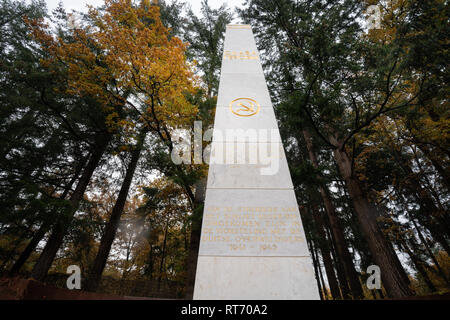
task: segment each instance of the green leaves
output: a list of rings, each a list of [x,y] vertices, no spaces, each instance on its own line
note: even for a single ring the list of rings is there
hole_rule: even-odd
[[[190,17],[186,26],[184,37],[189,44],[188,55],[190,59],[197,61],[197,66],[206,88],[208,98],[216,96],[218,92],[220,69],[223,55],[223,44],[226,27],[232,20],[232,12],[224,5],[217,9],[212,9],[209,5],[207,0],[202,0],[202,17],[198,17],[191,11],[187,12]]]

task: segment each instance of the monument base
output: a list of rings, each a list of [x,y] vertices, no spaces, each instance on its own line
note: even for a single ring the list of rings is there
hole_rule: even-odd
[[[316,300],[320,299],[310,257],[219,257],[199,256],[197,270],[197,276],[194,294],[194,300]]]

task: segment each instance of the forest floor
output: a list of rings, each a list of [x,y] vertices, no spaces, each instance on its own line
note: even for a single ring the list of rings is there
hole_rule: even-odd
[[[98,293],[84,292],[85,291],[63,289],[41,283],[35,280],[18,278],[2,278],[0,281],[0,300],[158,300],[158,299],[131,297],[124,297]]]
[[[164,299],[159,299],[139,297],[134,297],[118,296],[98,293],[94,293],[77,290],[73,290],[63,289],[48,285],[42,283],[31,279],[17,278],[0,278],[0,300],[166,300]],[[418,296],[402,299],[392,299],[395,300],[450,300],[450,292],[442,295]]]

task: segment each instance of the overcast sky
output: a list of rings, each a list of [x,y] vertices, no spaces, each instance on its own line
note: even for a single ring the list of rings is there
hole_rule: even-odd
[[[56,8],[59,2],[62,2],[67,12],[69,12],[72,10],[81,11],[85,11],[87,4],[95,6],[99,6],[105,1],[101,0],[46,0],[48,8],[50,11]],[[233,9],[238,6],[241,6],[244,0],[228,0],[224,1],[216,0],[209,0],[209,5],[213,8],[219,8],[222,4],[227,3],[229,7]],[[200,12],[201,4],[201,0],[185,0],[185,2],[189,3],[197,14]]]

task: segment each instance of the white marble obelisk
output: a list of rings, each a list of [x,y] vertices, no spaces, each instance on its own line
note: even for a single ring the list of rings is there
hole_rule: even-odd
[[[291,179],[275,116],[252,31],[250,25],[228,25],[227,29],[212,147],[212,161],[209,172],[194,295],[195,300],[290,300],[319,299],[318,289]]]

